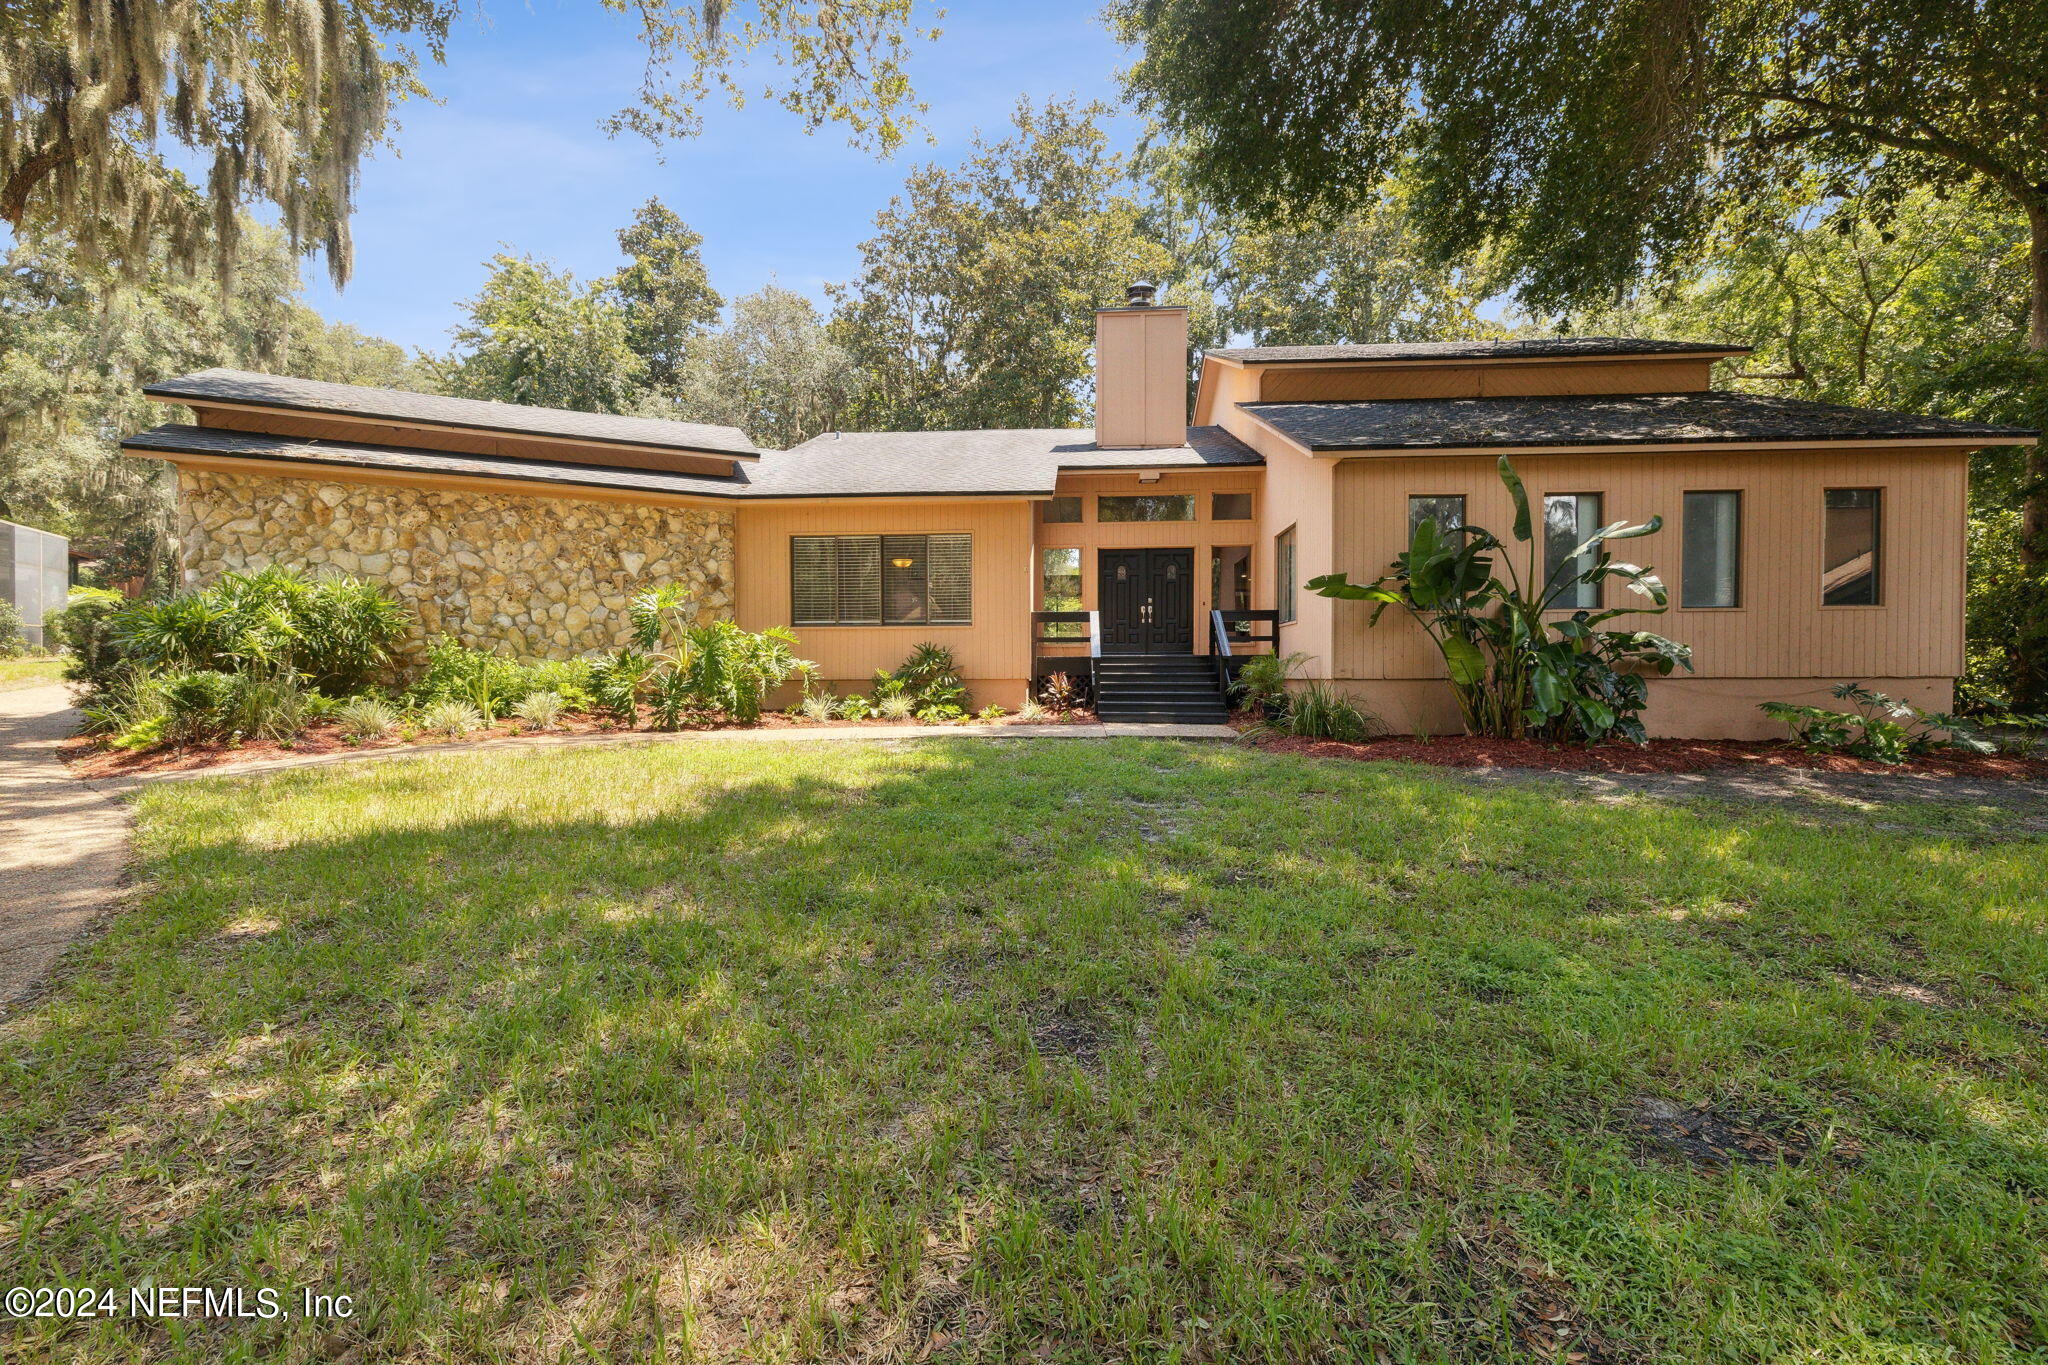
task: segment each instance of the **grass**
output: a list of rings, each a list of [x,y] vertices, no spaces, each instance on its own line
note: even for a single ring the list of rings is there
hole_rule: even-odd
[[[2039,838],[1880,820],[1866,832],[1769,809],[1565,801],[1550,787],[1479,786],[1439,772],[1137,741],[1006,744],[934,741],[902,746],[690,746],[439,759],[150,789],[139,801],[143,891],[49,997],[0,1031],[0,1250],[9,1283],[263,1285],[355,1295],[347,1321],[11,1323],[21,1361],[1148,1360],[2019,1361],[2048,1352],[2047,850]],[[1727,1160],[1685,1137],[1693,1109]]]
[[[0,692],[51,685],[60,682],[65,661],[59,658],[38,659],[25,658],[21,659],[0,659]]]

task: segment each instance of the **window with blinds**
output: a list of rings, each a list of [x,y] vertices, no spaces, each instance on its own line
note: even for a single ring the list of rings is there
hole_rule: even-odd
[[[931,534],[792,537],[792,624],[797,626],[899,624],[971,625],[971,535],[963,533]]]

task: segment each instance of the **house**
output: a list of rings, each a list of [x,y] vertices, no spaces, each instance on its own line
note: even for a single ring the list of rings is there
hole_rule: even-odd
[[[149,386],[150,398],[189,407],[194,419],[127,438],[126,452],[177,466],[186,579],[273,562],[331,566],[383,580],[419,612],[422,629],[532,657],[612,647],[625,637],[628,598],[648,582],[686,583],[702,616],[730,615],[750,629],[789,624],[835,688],[856,691],[927,639],[953,649],[977,702],[1014,706],[1050,670],[1100,675],[1105,714],[1214,714],[1219,656],[1270,647],[1311,656],[1306,675],[1337,680],[1401,730],[1458,727],[1435,653],[1414,624],[1304,592],[1300,584],[1329,571],[1366,582],[1384,570],[1422,516],[1506,530],[1511,516],[1494,465],[1512,455],[1554,537],[1661,513],[1666,529],[1629,547],[1672,586],[1672,610],[1644,622],[1694,648],[1697,673],[1652,681],[1651,730],[1698,737],[1761,737],[1760,700],[1820,700],[1833,683],[1856,678],[1929,707],[1945,707],[1962,664],[1966,476],[1972,449],[2035,440],[2015,428],[1713,390],[1712,368],[1744,347],[1620,337],[1223,349],[1204,354],[1189,424],[1186,310],[1155,305],[1142,285],[1097,318],[1096,429],[828,433],[788,451],[760,451],[735,428],[539,409],[215,369]]]

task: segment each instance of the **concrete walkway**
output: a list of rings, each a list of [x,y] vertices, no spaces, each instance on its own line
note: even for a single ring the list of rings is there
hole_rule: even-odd
[[[78,717],[63,686],[47,686],[0,693],[0,1011],[23,998],[46,974],[67,946],[120,896],[128,845],[131,811],[116,795],[73,779],[57,757],[58,743],[76,730]]]
[[[1003,725],[998,724],[826,726],[665,732],[644,730],[506,737],[372,750],[254,759],[192,770],[149,773],[95,780],[91,785],[103,792],[121,792],[137,785],[251,775],[340,764],[408,760],[476,753],[519,753],[617,745],[810,743],[934,740],[973,738],[1028,741],[1125,738],[1236,740],[1239,733],[1229,726],[1194,724],[1087,724]]]

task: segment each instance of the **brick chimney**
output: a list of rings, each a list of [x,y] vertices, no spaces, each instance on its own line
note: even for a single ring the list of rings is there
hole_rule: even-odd
[[[1188,309],[1154,306],[1154,286],[1140,283],[1129,286],[1124,307],[1096,310],[1096,444],[1105,449],[1140,449],[1182,446],[1187,440],[1187,380]]]

